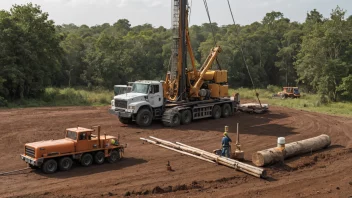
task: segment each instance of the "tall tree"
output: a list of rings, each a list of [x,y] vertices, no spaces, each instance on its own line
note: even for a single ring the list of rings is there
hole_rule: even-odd
[[[328,96],[331,100],[336,101],[338,97],[338,88],[342,81],[342,78],[346,76],[350,71],[351,65],[343,59],[343,55],[351,42],[351,28],[347,25],[347,21],[343,19],[346,12],[338,7],[332,11],[330,19],[322,22],[319,20],[310,21],[308,17],[305,26],[310,26],[305,28],[305,34],[303,37],[301,50],[297,57],[296,66],[300,81],[309,85],[315,90],[316,90],[322,95]],[[315,12],[314,12],[316,16],[321,16]]]
[[[1,53],[0,63],[1,67],[0,76],[1,79],[6,79],[2,86],[4,90],[0,94],[4,97],[13,99],[34,96],[43,91],[44,87],[51,85],[55,75],[60,71],[61,67],[60,63],[62,51],[59,45],[60,41],[60,37],[56,32],[53,20],[48,20],[48,14],[42,12],[39,6],[30,3],[25,5],[14,5],[9,12],[1,11],[0,18],[0,31]]]

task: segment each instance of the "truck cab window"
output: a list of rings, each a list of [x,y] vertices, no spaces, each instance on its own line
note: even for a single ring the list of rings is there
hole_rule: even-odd
[[[86,140],[86,133],[80,133],[79,138],[79,140]]]
[[[76,132],[68,131],[67,132],[66,138],[73,139],[71,140],[76,140],[77,138],[77,133]]]
[[[152,85],[152,88],[153,92],[151,93],[159,93],[159,85]]]

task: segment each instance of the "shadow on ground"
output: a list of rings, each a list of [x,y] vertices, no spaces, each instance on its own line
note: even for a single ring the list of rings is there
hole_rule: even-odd
[[[142,164],[147,162],[147,160],[135,158],[131,157],[132,158],[124,158],[120,161],[117,162],[113,164],[105,163],[101,165],[94,165],[94,164],[88,167],[82,167],[78,162],[74,163],[72,168],[71,169],[71,170],[65,172],[61,171],[57,171],[56,173],[52,174],[45,174],[40,170],[35,170],[34,173],[37,174],[47,177],[54,178],[58,178],[62,179],[75,177],[87,175],[91,175],[95,174],[109,171],[113,171],[122,169],[137,165]]]
[[[187,125],[181,125],[177,127],[173,127],[172,130],[187,131],[195,130],[205,132],[213,131],[224,132],[224,126],[229,126],[230,133],[236,133],[237,122],[240,124],[240,134],[250,134],[262,136],[284,136],[286,137],[295,133],[293,127],[271,123],[272,121],[277,120],[284,119],[289,117],[289,115],[282,113],[277,113],[255,114],[250,114],[237,112],[236,114],[232,116],[227,118],[223,118],[215,120],[210,118],[206,119],[198,120],[193,120],[193,122]],[[143,133],[143,131],[155,131],[168,129],[159,121],[154,121],[151,126],[143,128],[140,127],[135,124],[128,125],[127,127],[135,128],[141,131],[137,133]]]

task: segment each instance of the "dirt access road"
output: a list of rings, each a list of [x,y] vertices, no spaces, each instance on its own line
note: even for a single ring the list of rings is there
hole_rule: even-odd
[[[254,115],[239,113],[229,118],[217,120],[208,119],[194,122],[189,125],[176,128],[164,128],[161,123],[155,122],[152,127],[144,129],[133,127],[122,127],[117,118],[107,113],[108,107],[64,107],[62,108],[37,108],[0,110],[0,172],[24,168],[26,164],[18,157],[23,151],[23,143],[35,141],[62,138],[65,128],[77,126],[87,127],[100,124],[103,132],[113,135],[120,135],[123,143],[128,143],[128,147],[125,151],[125,159],[115,164],[94,165],[86,168],[76,165],[69,171],[46,175],[38,171],[27,170],[23,172],[5,176],[0,176],[0,197],[122,197],[130,193],[132,197],[142,193],[147,197],[320,197],[352,197],[352,119],[271,106],[271,112],[263,115]],[[277,165],[266,167],[270,178],[266,180],[253,177],[226,167],[209,163],[148,144],[143,144],[138,138],[151,136],[150,135],[168,140],[181,142],[210,151],[219,148],[224,126],[229,124],[230,130],[230,136],[235,139],[236,122],[240,122],[241,142],[248,164],[253,152],[275,146],[277,137],[284,136],[287,142],[295,141],[319,135],[323,133],[328,134],[332,140],[332,146],[326,150],[287,160],[284,165]],[[174,171],[170,172],[166,170],[166,166],[168,159]]]

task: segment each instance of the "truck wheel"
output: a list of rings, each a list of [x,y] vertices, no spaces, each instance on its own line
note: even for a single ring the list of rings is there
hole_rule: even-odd
[[[67,171],[71,169],[73,162],[71,158],[67,157],[64,157],[60,159],[59,162],[59,169],[62,171]]]
[[[57,168],[57,164],[56,160],[52,159],[50,159],[45,162],[44,163],[42,167],[43,172],[47,174],[50,174],[56,172]]]
[[[91,165],[93,161],[93,158],[91,154],[87,153],[85,155],[84,153],[82,157],[81,158],[81,165],[86,167]]]
[[[226,118],[227,116],[228,118],[231,114],[231,106],[228,104],[224,104],[222,108],[222,117]]]
[[[118,161],[121,157],[120,158],[120,153],[118,151],[114,150],[112,151],[111,152],[109,158],[108,156],[108,160],[110,163],[114,163]]]
[[[190,123],[192,120],[192,112],[189,110],[184,110],[181,114],[181,123],[185,125]]]
[[[143,127],[150,126],[152,121],[152,114],[149,109],[142,109],[137,113],[136,122],[138,125]]]
[[[97,164],[103,164],[105,159],[105,155],[104,152],[100,151],[99,150],[96,154],[95,152],[94,158],[94,162]]]
[[[219,119],[221,116],[221,109],[219,105],[215,105],[212,110],[212,117],[215,119]]]
[[[130,124],[131,123],[131,119],[129,118],[120,118],[119,116],[119,121],[123,124]]]
[[[178,112],[174,114],[171,119],[170,127],[172,127],[179,126],[181,121],[181,114]]]

